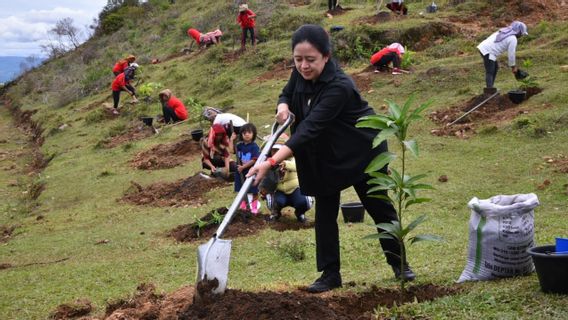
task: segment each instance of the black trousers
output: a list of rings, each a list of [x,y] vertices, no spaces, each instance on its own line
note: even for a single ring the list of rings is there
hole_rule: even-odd
[[[394,68],[400,68],[401,64],[401,60],[399,56],[396,52],[390,52],[382,56],[381,59],[376,63],[374,65],[377,69],[378,70],[385,69],[388,65],[388,64],[392,62]]]
[[[489,88],[493,88],[496,77],[499,67],[498,62],[494,61],[489,58],[489,54],[484,55],[480,53],[482,55],[485,69],[485,73],[486,87]]]
[[[113,99],[113,106],[116,110],[117,109],[119,104],[120,98],[120,93],[124,90],[114,91],[113,89],[112,93]],[[126,86],[129,90],[135,94],[135,90],[134,87],[129,84],[126,85]]]
[[[336,8],[337,4],[337,0],[328,0],[328,6],[329,10],[334,10]]]
[[[250,33],[251,41],[251,45],[255,46],[255,32],[254,28],[242,28],[241,45],[243,47],[245,46],[247,37],[247,33]]]
[[[327,196],[316,196],[315,215],[316,253],[317,267],[318,271],[336,272],[340,272],[340,251],[339,232],[337,220],[339,211],[340,197],[340,191],[335,194]],[[379,199],[367,196],[367,192],[370,187],[365,180],[354,186],[360,200],[365,208],[376,224],[381,223],[387,223],[398,219],[395,209],[390,203]],[[380,239],[380,243],[387,260],[390,265],[399,265],[401,249],[397,241],[390,239]]]
[[[178,118],[173,109],[167,106],[163,105],[162,108],[162,110],[164,118],[165,123],[176,122],[180,121],[182,120]]]

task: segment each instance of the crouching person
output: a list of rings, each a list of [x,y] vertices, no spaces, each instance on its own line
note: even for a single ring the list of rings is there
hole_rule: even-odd
[[[230,154],[232,151],[230,141],[223,126],[219,124],[214,124],[211,128],[208,136],[201,139],[202,159],[202,168],[211,170],[211,175],[215,177],[220,177],[230,181],[231,178],[231,173],[235,172],[236,166],[235,162],[231,160]]]
[[[159,93],[159,99],[162,105],[162,110],[164,118],[164,121],[166,124],[172,122],[177,122],[185,120],[188,118],[188,113],[186,108],[182,102],[177,97],[173,96],[171,90],[165,89]]]
[[[281,210],[287,206],[292,206],[295,210],[295,215],[298,222],[303,223],[307,221],[305,214],[312,206],[314,201],[312,197],[303,195],[300,188],[296,168],[296,164],[294,158],[290,157],[279,164],[274,170],[273,180],[276,180],[274,193],[266,195],[267,201],[271,214],[268,221],[273,221],[278,220],[281,216]],[[272,148],[272,153],[276,153],[285,143],[286,139],[279,139]]]

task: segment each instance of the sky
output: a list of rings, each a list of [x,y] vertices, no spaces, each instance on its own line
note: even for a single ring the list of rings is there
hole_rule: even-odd
[[[27,57],[33,55],[38,56],[46,56],[41,50],[40,45],[48,42],[48,31],[55,26],[55,22],[68,17],[72,18],[76,27],[85,35],[87,31],[87,26],[91,24],[94,17],[95,19],[106,4],[108,0],[0,0],[0,56],[18,56]]]

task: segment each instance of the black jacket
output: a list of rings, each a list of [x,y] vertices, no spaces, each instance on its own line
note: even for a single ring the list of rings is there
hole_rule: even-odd
[[[372,141],[378,132],[374,130],[355,128],[358,118],[376,113],[361,97],[352,79],[343,72],[334,60],[330,59],[316,82],[305,80],[295,68],[277,103],[287,103],[296,117],[295,123],[291,126],[291,136],[286,145],[292,149],[296,161],[300,187],[304,195],[331,195],[367,178],[364,169],[376,155],[387,150],[386,142],[372,150]]]

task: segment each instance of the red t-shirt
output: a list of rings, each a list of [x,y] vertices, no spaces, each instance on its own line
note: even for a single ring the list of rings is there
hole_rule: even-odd
[[[113,72],[117,72],[122,73],[129,65],[128,61],[126,60],[119,60],[115,65],[112,70]]]
[[[198,30],[191,28],[187,30],[187,33],[190,38],[191,37],[195,40],[198,45],[200,44],[200,38],[201,34]]]
[[[124,73],[120,73],[115,79],[112,83],[112,85],[111,87],[113,91],[121,91],[123,86],[126,86],[129,82],[125,80],[125,75]]]
[[[391,52],[394,52],[398,54],[400,58],[401,55],[399,50],[394,48],[389,48],[387,47],[373,54],[370,60],[371,64],[373,64],[373,65],[379,61],[383,56]]]
[[[168,101],[167,104],[169,107],[173,109],[177,117],[181,120],[186,120],[188,116],[188,113],[183,103],[176,97],[172,95]]]
[[[237,17],[237,21],[241,26],[241,28],[254,28],[255,26],[255,19],[253,18],[249,18],[249,16],[256,16],[254,12],[250,10],[247,9],[246,11],[240,13]]]

